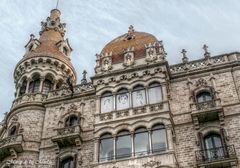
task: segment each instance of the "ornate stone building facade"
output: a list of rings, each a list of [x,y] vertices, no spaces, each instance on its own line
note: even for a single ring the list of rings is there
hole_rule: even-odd
[[[65,30],[65,24],[60,22],[60,10],[54,9],[42,26],[39,39],[32,35],[26,46],[26,52],[24,56],[16,66],[14,73],[14,78],[16,85],[16,96],[9,113],[5,117],[0,128],[0,168],[16,167],[37,168],[51,167],[56,168],[239,168],[238,159],[240,155],[240,89],[240,53],[236,52],[215,56],[211,56],[205,44],[204,49],[204,57],[199,60],[189,61],[185,50],[181,51],[183,55],[182,63],[169,66],[162,41],[158,41],[153,35],[136,31],[130,25],[128,33],[120,36],[108,43],[96,57],[95,75],[91,79],[91,83],[86,78],[86,72],[83,73],[83,77],[80,84],[76,84],[76,73],[70,61],[70,54],[72,50],[67,39],[64,38]]]

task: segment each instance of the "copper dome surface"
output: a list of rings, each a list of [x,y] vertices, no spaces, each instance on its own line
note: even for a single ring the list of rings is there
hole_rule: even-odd
[[[151,34],[143,32],[135,32],[135,31],[131,33],[132,37],[133,38],[128,39],[128,33],[127,33],[116,38],[110,42],[105,46],[101,52],[101,54],[105,55],[104,54],[112,52],[112,62],[114,63],[118,63],[123,61],[124,50],[130,47],[134,47],[134,53],[135,59],[141,58],[145,56],[145,44],[153,43],[159,41]]]

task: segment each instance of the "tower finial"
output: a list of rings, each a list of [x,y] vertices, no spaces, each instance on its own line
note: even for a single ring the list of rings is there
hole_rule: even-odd
[[[58,9],[59,1],[60,0],[57,0],[56,9]]]

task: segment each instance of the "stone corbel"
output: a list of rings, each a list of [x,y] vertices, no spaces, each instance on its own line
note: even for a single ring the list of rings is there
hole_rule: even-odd
[[[10,148],[9,151],[11,155],[13,158],[13,159],[17,159],[17,152],[12,148]]]

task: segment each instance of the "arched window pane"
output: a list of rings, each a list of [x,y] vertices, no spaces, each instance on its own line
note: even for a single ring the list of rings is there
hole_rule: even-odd
[[[124,158],[131,157],[131,152],[132,148],[131,141],[131,136],[129,132],[128,131],[124,131],[120,133],[119,133],[116,140],[116,158],[119,159]]]
[[[135,156],[137,155],[138,156],[145,155],[149,153],[149,138],[148,131],[144,128],[139,128],[141,129],[137,129],[135,132],[134,138],[134,142]]]
[[[114,159],[113,158],[113,153],[114,155],[113,149],[114,151],[113,146],[113,139],[110,134],[106,134],[100,138],[99,151],[100,149],[99,156],[99,161],[102,162],[110,160]]]
[[[204,157],[208,160],[212,160],[224,158],[224,150],[222,146],[223,146],[221,138],[221,136],[217,134],[211,134],[209,135],[204,138],[205,147],[206,151],[205,155],[207,155]]]
[[[73,157],[68,157],[70,158],[64,159],[61,163],[61,168],[74,168],[74,161]]]
[[[111,93],[112,92],[106,92],[106,93],[102,95],[101,100],[101,111],[102,113],[109,112],[113,111],[113,97]]]
[[[40,82],[40,81],[41,80],[37,79],[35,80],[31,82],[30,81],[29,89],[29,93],[35,93],[39,92]]]
[[[49,93],[50,90],[51,92],[53,85],[51,81],[46,79],[43,84],[43,88],[42,92],[46,94]]]
[[[12,126],[9,131],[9,136],[12,136],[17,134],[17,127],[16,126]]]
[[[162,125],[158,125],[152,128],[152,152],[155,153],[163,151],[165,151],[167,147],[167,143],[166,132],[165,127],[164,129]]]
[[[120,110],[129,108],[129,94],[127,90],[125,89],[121,89],[118,93],[116,98],[117,106],[117,110]]]
[[[132,93],[133,107],[137,107],[142,106],[146,104],[146,98],[145,91],[144,87],[140,86],[134,88]]]
[[[20,96],[21,96],[26,93],[26,89],[27,83],[28,82],[24,81],[20,89],[19,97]]]
[[[197,97],[197,102],[199,103],[208,102],[206,101],[211,101],[212,99],[212,97],[210,93],[208,92],[202,92],[198,94]]]
[[[73,116],[70,116],[66,119],[65,124],[66,127],[70,127],[73,126],[78,125],[79,121],[79,118],[77,116],[71,115]]]
[[[148,93],[149,91],[149,103],[151,104],[158,103],[162,101],[162,93],[160,85],[158,83],[154,83],[150,85],[149,88]]]

